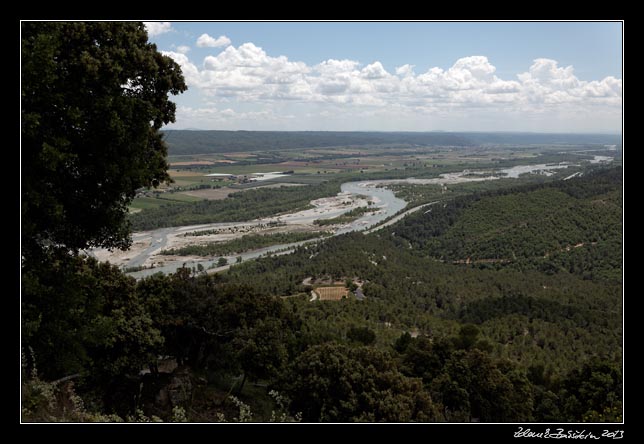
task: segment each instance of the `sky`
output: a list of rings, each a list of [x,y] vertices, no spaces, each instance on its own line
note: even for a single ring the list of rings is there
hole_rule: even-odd
[[[168,129],[327,131],[502,131],[619,133],[622,127],[622,22],[145,22],[150,41],[180,65],[189,89],[184,94],[171,98],[177,105],[176,121]]]

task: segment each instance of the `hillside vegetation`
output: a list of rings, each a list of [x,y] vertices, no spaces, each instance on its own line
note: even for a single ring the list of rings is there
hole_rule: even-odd
[[[611,416],[618,409],[622,333],[621,238],[621,175],[619,169],[609,169],[576,180],[483,193],[477,196],[458,198],[435,220],[428,214],[411,217],[381,233],[366,235],[355,233],[331,239],[322,244],[300,248],[295,254],[252,262],[232,268],[225,279],[234,282],[250,281],[257,291],[270,294],[293,294],[306,289],[300,281],[307,276],[328,276],[334,280],[353,275],[363,280],[366,300],[311,304],[304,299],[289,299],[303,320],[303,340],[308,343],[346,342],[349,329],[359,326],[376,332],[376,347],[396,351],[404,375],[422,378],[426,390],[448,410],[463,409],[455,418],[532,418],[538,421],[551,421],[557,417],[570,421]],[[462,381],[449,359],[483,359],[477,363],[511,369],[515,376],[524,375],[525,405],[532,403],[527,411],[503,414],[481,407],[477,383]],[[493,230],[513,241],[513,249],[498,262],[452,262],[475,252],[487,255],[486,235]],[[603,400],[592,408],[570,381],[588,373],[590,368],[603,368],[612,383],[587,389]],[[607,200],[604,216],[590,218],[583,224],[563,219]],[[479,221],[455,249],[440,250],[443,245],[450,246],[465,221]],[[552,210],[552,217],[538,217],[548,206],[543,194],[549,194],[565,203]],[[544,257],[528,239],[538,233],[535,245],[561,249]],[[535,231],[522,231],[511,227],[530,219]],[[494,211],[494,225],[476,214]],[[464,347],[476,349],[477,357],[456,351]],[[588,242],[588,246],[565,249],[574,242]],[[460,408],[453,397],[457,392],[462,396]],[[417,331],[418,339],[408,338],[410,331]],[[498,395],[483,395],[486,402]],[[562,220],[553,224],[554,214]]]
[[[171,420],[177,412],[154,401],[164,376],[145,378],[143,393],[127,381],[150,356],[172,356],[192,379],[206,385],[178,404],[186,409],[188,420],[211,421],[231,412],[225,395],[232,392],[256,414],[255,420],[269,420],[273,403],[267,393],[279,392],[285,417],[313,421],[472,421],[515,422],[620,421],[622,416],[622,295],[620,250],[621,174],[615,167],[563,182],[521,186],[458,197],[429,213],[415,215],[374,234],[350,233],[296,249],[295,253],[236,264],[225,275],[193,275],[185,268],[170,276],[156,275],[135,283],[114,268],[82,259],[83,274],[76,273],[77,265],[56,262],[49,273],[29,278],[41,288],[64,289],[69,304],[54,318],[44,317],[37,328],[58,339],[56,353],[44,344],[33,341],[39,370],[48,378],[57,378],[86,368],[89,374],[76,388],[83,397],[101,395],[103,411],[129,414],[133,398],[145,414]],[[305,279],[312,277],[330,281],[361,281],[365,300],[310,301]],[[143,334],[119,317],[114,325],[100,320],[120,306],[135,314]],[[489,263],[478,258],[490,259],[492,232],[513,245]],[[109,358],[120,365],[105,365],[105,348],[93,345],[107,332],[117,347],[109,347]],[[577,218],[598,205],[601,217]],[[101,295],[86,309],[89,288]],[[82,335],[68,334],[82,324]],[[82,320],[97,309],[89,324]],[[69,328],[59,332],[61,318]],[[585,246],[565,249],[576,242]]]
[[[395,232],[394,241],[436,259],[451,262],[469,262],[498,268],[499,263],[515,269],[535,268],[548,273],[563,270],[590,278],[621,280],[622,209],[621,169],[614,168],[609,170],[593,172],[579,179],[513,188],[456,198],[441,205],[434,205],[429,212],[415,214],[402,220]]]

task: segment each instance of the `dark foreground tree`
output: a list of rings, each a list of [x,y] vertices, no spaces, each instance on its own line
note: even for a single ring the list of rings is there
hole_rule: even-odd
[[[351,341],[365,345],[370,345],[374,343],[376,339],[376,335],[375,332],[367,327],[356,327],[354,326],[349,329],[347,333],[347,338]]]
[[[145,304],[156,328],[162,333],[166,343],[159,353],[174,356],[179,362],[197,370],[207,370],[213,374],[244,375],[242,380],[272,379],[282,373],[294,346],[293,331],[297,330],[296,320],[280,299],[254,292],[247,286],[218,284],[220,277],[216,275],[191,276],[188,269],[184,268],[169,276],[157,275],[141,280],[137,286],[137,294]],[[244,387],[240,384],[239,391]]]
[[[176,95],[187,89],[179,66],[170,58],[158,52],[155,45],[148,43],[146,30],[141,22],[24,22],[21,27],[22,57],[21,95],[22,99],[22,254],[27,260],[51,246],[61,246],[73,251],[90,247],[127,247],[130,242],[126,208],[138,188],[169,181],[166,158],[167,150],[158,129],[175,119],[175,104],[168,100],[168,93]]]
[[[533,397],[530,383],[522,372],[511,361],[494,361],[488,354],[476,349],[466,351],[461,349],[453,353],[445,364],[443,373],[433,380],[430,385],[430,390],[434,398],[441,401],[446,409],[448,420],[453,421],[512,422],[524,422],[532,420]]]
[[[349,348],[343,345],[329,343],[311,347],[296,359],[285,376],[280,389],[291,398],[293,411],[302,411],[304,421],[321,422],[352,422],[356,421],[379,422],[406,422],[413,421],[430,422],[442,420],[439,409],[422,388],[422,381],[417,378],[408,378],[399,372],[391,356],[386,353],[370,347],[361,347]]]
[[[72,259],[66,257],[61,260],[55,258],[48,268],[43,267],[39,276],[27,274],[23,277],[23,290],[29,297],[23,299],[23,342],[36,352],[39,371],[47,378],[58,378],[70,373],[88,373],[106,378],[122,374],[137,374],[141,367],[149,361],[148,353],[162,341],[159,331],[153,328],[151,319],[135,292],[135,280],[108,263],[99,263],[95,259],[76,257]]]
[[[30,358],[28,364],[38,369],[38,374],[48,381],[61,378],[71,377],[84,392],[93,391],[93,397],[100,401],[107,412],[113,409],[126,413],[132,408],[133,392],[138,389],[137,377],[140,370],[156,357],[155,351],[161,346],[163,340],[135,290],[135,280],[123,274],[118,268],[91,258],[73,257],[60,251],[51,255],[51,265],[39,268],[39,274],[27,273],[23,274],[23,344],[26,356]]]
[[[569,421],[610,422],[620,422],[622,417],[622,401],[623,381],[621,369],[619,363],[595,357],[578,369],[573,370],[563,381],[563,386],[559,396],[563,404],[563,411]]]
[[[148,362],[163,340],[135,293],[135,282],[115,268],[78,255],[79,250],[92,247],[125,248],[130,242],[127,207],[138,188],[168,181],[166,150],[159,128],[175,119],[175,106],[167,97],[187,90],[179,65],[148,43],[146,30],[141,22],[24,22],[21,26],[21,76],[22,260],[22,343],[25,353],[29,350],[41,375],[48,379],[80,375],[85,384],[97,389],[97,396],[112,395],[124,377],[136,376],[142,365]]]

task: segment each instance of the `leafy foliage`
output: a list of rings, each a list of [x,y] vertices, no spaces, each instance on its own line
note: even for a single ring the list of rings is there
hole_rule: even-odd
[[[34,349],[37,359],[37,366],[44,377],[56,378],[79,372],[92,379],[105,381],[119,375],[137,374],[142,366],[151,360],[153,350],[163,342],[158,330],[154,328],[148,313],[136,294],[134,279],[123,274],[118,268],[91,258],[83,258],[57,253],[48,267],[32,271],[23,271],[22,311],[25,322],[23,326],[23,345]]]
[[[350,348],[340,345],[330,343],[312,347],[300,355],[290,367],[283,384],[284,392],[292,399],[294,409],[302,411],[302,420],[328,422],[365,421],[374,422],[387,421],[406,422],[413,421],[435,421],[441,418],[428,395],[422,391],[419,380],[405,377],[397,369],[394,363],[386,353],[369,347]]]
[[[375,332],[367,327],[351,327],[347,333],[347,339],[360,343],[364,345],[370,345],[374,343],[376,339],[376,335]]]
[[[621,369],[614,363],[594,359],[586,363],[579,369],[575,369],[563,380],[561,397],[565,399],[563,410],[566,415],[571,419],[583,418],[587,420],[591,418],[599,420],[620,420],[621,414],[615,415],[615,411],[621,412],[622,376]]]
[[[97,246],[122,248],[130,245],[127,220],[127,207],[138,188],[168,180],[165,144],[159,131],[162,125],[174,121],[175,105],[167,99],[168,94],[177,94],[186,90],[180,67],[170,58],[157,51],[155,45],[147,43],[147,34],[142,22],[23,22],[21,26],[22,44],[22,112],[22,234],[23,256],[30,257],[43,248],[58,245],[74,250]]]
[[[269,378],[277,375],[288,359],[293,340],[293,332],[298,324],[279,300],[256,293],[244,286],[216,284],[216,278],[209,276],[191,278],[187,269],[182,269],[170,277],[156,275],[141,281],[137,287],[137,292],[145,303],[156,326],[167,340],[158,353],[173,356],[181,363],[185,363],[194,368],[209,368],[232,373],[239,371],[254,378]]]

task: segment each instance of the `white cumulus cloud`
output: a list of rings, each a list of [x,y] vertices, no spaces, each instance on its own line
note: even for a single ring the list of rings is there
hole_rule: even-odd
[[[261,109],[257,111],[236,111],[231,108],[219,109],[211,104],[203,108],[197,108],[186,106],[179,106],[177,110],[177,123],[172,126],[207,128],[211,127],[213,122],[216,122],[218,129],[235,129],[252,126],[258,128],[270,130],[277,124],[287,124],[296,119],[296,116],[288,113],[282,114],[278,114],[269,108]]]
[[[371,79],[380,79],[388,76],[389,74],[384,68],[382,64],[378,61],[368,65],[360,71],[364,78]]]
[[[189,86],[197,88],[214,103],[233,102],[255,103],[264,106],[282,106],[286,103],[317,107],[319,113],[330,112],[336,121],[358,116],[365,121],[377,119],[384,124],[405,128],[409,125],[422,125],[427,118],[443,121],[456,116],[460,119],[476,118],[480,122],[494,122],[500,115],[514,122],[529,122],[538,118],[551,118],[554,122],[602,116],[621,115],[622,80],[612,77],[589,81],[577,79],[572,66],[560,67],[555,60],[543,58],[535,59],[527,70],[513,78],[501,78],[491,60],[481,54],[455,60],[451,67],[433,67],[421,73],[414,72],[414,65],[406,64],[395,68],[391,73],[377,60],[365,65],[356,60],[329,59],[313,65],[291,60],[282,55],[273,56],[251,42],[236,46],[229,45],[217,55],[208,55],[198,64],[192,61],[179,46],[175,52],[164,52],[180,64]],[[232,115],[224,110],[200,113],[192,108],[191,115],[202,119],[209,115],[229,121]],[[267,114],[237,114],[234,119],[269,118]],[[395,114],[398,120],[389,117]]]
[[[414,65],[406,64],[396,68],[395,71],[396,75],[403,77],[409,76],[413,76],[414,74]]]
[[[245,100],[264,100],[307,99],[314,89],[314,85],[307,81],[305,75],[312,70],[304,62],[291,62],[285,56],[273,57],[268,56],[264,50],[251,43],[245,43],[238,47],[230,46],[217,55],[206,56],[203,62],[202,69],[198,69],[185,55],[181,54],[176,57],[171,53],[167,53],[190,72],[193,84],[202,89],[209,95],[224,97],[235,97]]]
[[[185,45],[181,45],[176,48],[177,52],[178,52],[182,54],[187,54],[191,49],[190,47]]]
[[[189,82],[213,96],[232,97],[247,101],[289,99],[320,102],[375,104],[394,104],[406,106],[425,106],[442,103],[482,105],[514,101],[518,103],[578,103],[586,97],[611,103],[621,99],[622,81],[613,77],[595,81],[581,81],[575,75],[572,67],[559,67],[556,61],[548,59],[536,59],[528,71],[518,75],[517,80],[500,78],[496,74],[496,67],[483,55],[459,58],[447,70],[435,66],[417,75],[410,64],[397,67],[394,74],[389,73],[379,61],[363,66],[358,61],[330,59],[313,66],[290,60],[284,56],[273,57],[252,43],[244,43],[238,47],[230,46],[217,55],[205,56],[201,68],[189,60],[185,52],[166,52],[183,67]]]
[[[518,77],[521,83],[521,91],[524,98],[530,102],[555,104],[568,103],[572,104],[591,103],[601,103],[615,105],[621,105],[622,93],[622,80],[610,76],[601,80],[587,81],[579,80],[574,74],[573,66],[559,67],[555,60],[540,58],[534,60],[528,72],[520,73]]]
[[[196,44],[199,47],[222,47],[227,46],[231,44],[231,40],[227,36],[223,35],[215,39],[206,33],[204,33],[197,39]]]
[[[171,22],[143,22],[147,30],[149,37],[153,37],[172,31],[172,27]]]

